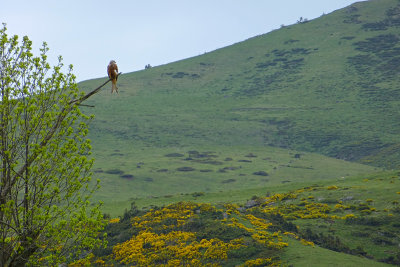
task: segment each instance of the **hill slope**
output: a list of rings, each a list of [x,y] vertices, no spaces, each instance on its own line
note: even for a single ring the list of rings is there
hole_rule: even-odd
[[[333,157],[393,168],[399,166],[400,90],[398,86],[400,65],[400,6],[397,0],[379,0],[359,3],[306,23],[292,25],[204,55],[142,71],[121,76],[119,81],[120,95],[109,95],[108,91],[92,100],[96,107],[93,111],[97,117],[92,126],[92,138],[95,143],[129,142],[137,145],[164,147],[192,145],[235,145],[274,146],[321,153]],[[93,80],[80,84],[83,89],[90,89],[102,81]]]
[[[102,198],[127,199],[132,196],[158,196],[199,191],[238,190],[276,183],[301,181],[305,177],[311,181],[358,174],[373,171],[370,167],[349,164],[322,157],[313,159],[317,164],[304,162],[287,172],[279,173],[283,166],[292,166],[298,151],[313,152],[336,158],[390,168],[399,168],[400,96],[399,80],[400,42],[400,3],[395,0],[381,0],[358,3],[308,22],[289,26],[203,55],[137,72],[122,75],[119,80],[120,95],[110,95],[109,90],[101,92],[90,100],[95,107],[86,111],[96,114],[96,118],[92,123],[90,137],[93,142],[96,176],[103,180]],[[80,83],[80,87],[85,90],[93,89],[103,82],[103,78]],[[178,153],[184,156],[177,161],[164,155]],[[253,176],[259,171],[265,171],[271,177]],[[259,157],[255,160],[243,158],[252,153]],[[188,166],[194,171],[183,172],[177,169]],[[189,151],[196,151],[203,158],[196,158]],[[250,160],[252,165],[248,166],[241,160]],[[272,147],[281,147],[292,151],[278,150]]]

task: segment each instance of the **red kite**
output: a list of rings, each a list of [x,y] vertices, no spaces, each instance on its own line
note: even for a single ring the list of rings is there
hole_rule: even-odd
[[[111,92],[112,94],[115,89],[116,93],[118,93],[118,89],[116,85],[117,80],[118,76],[118,67],[115,61],[113,60],[111,60],[107,68],[108,77],[112,80],[112,90]]]

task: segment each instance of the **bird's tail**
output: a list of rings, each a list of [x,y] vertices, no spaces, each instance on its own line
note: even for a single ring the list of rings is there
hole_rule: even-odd
[[[115,90],[118,94],[118,88],[116,84],[117,80],[116,82],[116,79],[113,79],[112,82],[112,89],[111,93],[113,93]]]

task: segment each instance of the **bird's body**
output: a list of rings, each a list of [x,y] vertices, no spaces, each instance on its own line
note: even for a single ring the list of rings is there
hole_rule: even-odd
[[[112,94],[114,90],[115,91],[118,93],[118,89],[116,83],[117,83],[118,73],[118,67],[115,61],[113,60],[111,60],[107,68],[108,77],[111,79],[112,83],[112,88],[111,92]]]

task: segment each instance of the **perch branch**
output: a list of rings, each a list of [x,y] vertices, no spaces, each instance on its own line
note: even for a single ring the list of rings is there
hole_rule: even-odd
[[[101,88],[105,86],[107,83],[111,81],[111,79],[109,79],[97,88],[85,95],[78,99],[75,99],[69,102],[69,104],[73,104],[76,103],[78,105],[93,95],[99,92]],[[121,72],[117,74],[117,79],[118,77],[118,76],[123,72]]]
[[[79,106],[90,107],[96,107],[94,105],[80,104],[79,105]]]

